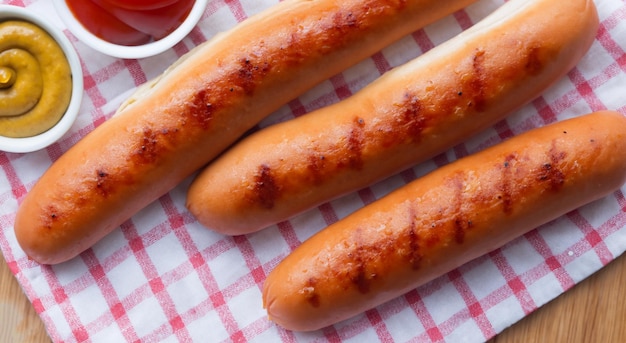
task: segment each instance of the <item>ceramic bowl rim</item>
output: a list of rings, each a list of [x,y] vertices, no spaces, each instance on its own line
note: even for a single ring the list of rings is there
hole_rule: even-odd
[[[21,19],[35,24],[43,29],[51,35],[61,47],[69,63],[72,75],[72,92],[69,105],[65,113],[58,123],[48,130],[40,134],[34,136],[21,138],[16,138],[0,136],[0,151],[19,153],[23,153],[35,151],[43,149],[56,142],[66,134],[74,123],[78,115],[83,97],[83,75],[81,62],[75,49],[70,41],[59,28],[53,25],[46,19],[42,16],[19,6],[0,4],[0,21],[12,19]]]
[[[175,30],[167,36],[159,40],[145,44],[136,46],[130,46],[114,44],[98,37],[86,29],[75,17],[67,5],[66,0],[52,0],[55,10],[70,31],[85,44],[95,50],[107,55],[118,58],[127,59],[141,59],[159,54],[171,48],[187,36],[196,26],[204,13],[209,0],[196,0],[190,12],[184,22]]]

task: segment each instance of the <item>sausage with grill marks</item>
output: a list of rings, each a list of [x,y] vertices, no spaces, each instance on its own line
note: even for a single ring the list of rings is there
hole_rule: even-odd
[[[603,111],[567,120],[527,132],[497,145],[446,165],[400,188],[331,225],[305,241],[271,271],[263,284],[263,300],[270,319],[287,329],[301,331],[316,330],[349,318],[397,297],[505,244],[535,228],[583,205],[608,195],[617,190],[626,182],[626,117],[618,112]]]

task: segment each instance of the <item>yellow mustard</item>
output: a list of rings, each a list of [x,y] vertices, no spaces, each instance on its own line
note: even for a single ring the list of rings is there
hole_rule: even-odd
[[[72,78],[70,66],[62,49],[54,39],[46,32],[35,24],[19,20],[9,20],[0,23],[0,135],[7,137],[27,137],[36,135],[46,131],[56,124],[61,118],[69,106],[72,90]]]

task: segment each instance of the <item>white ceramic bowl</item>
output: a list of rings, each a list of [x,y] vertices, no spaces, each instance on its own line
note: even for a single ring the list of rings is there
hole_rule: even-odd
[[[114,57],[128,59],[136,59],[143,58],[159,54],[171,48],[183,39],[197,24],[204,12],[207,6],[208,0],[196,0],[190,12],[184,22],[175,30],[167,36],[159,40],[142,45],[134,46],[117,45],[104,40],[96,36],[86,29],[75,17],[67,5],[66,0],[52,0],[56,10],[62,20],[76,37],[92,48],[100,52]]]
[[[71,98],[68,108],[63,116],[58,123],[50,129],[36,136],[21,138],[12,138],[0,136],[0,151],[20,153],[30,152],[42,149],[52,144],[61,138],[72,126],[78,114],[83,94],[83,75],[80,61],[77,54],[69,40],[60,29],[54,26],[41,16],[26,9],[21,7],[8,5],[0,5],[0,21],[12,19],[20,19],[35,24],[49,33],[57,42],[61,47],[70,65],[73,83]]]

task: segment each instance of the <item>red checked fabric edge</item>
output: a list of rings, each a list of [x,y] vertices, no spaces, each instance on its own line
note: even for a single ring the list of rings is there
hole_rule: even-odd
[[[79,139],[106,120],[135,87],[158,75],[180,56],[208,38],[277,1],[211,1],[198,27],[181,43],[162,55],[141,60],[120,60],[96,53],[66,31],[83,61],[85,95],[78,122],[62,140],[43,151],[27,154],[0,153],[0,248],[8,264],[42,318],[53,342],[177,341],[228,341],[339,342],[348,340],[379,341],[485,341],[609,263],[626,249],[626,187],[610,196],[568,214],[405,295],[354,318],[317,332],[303,334],[286,331],[268,321],[261,305],[261,286],[266,275],[283,257],[313,233],[401,185],[437,167],[537,126],[596,110],[611,109],[626,113],[626,3],[619,0],[595,0],[602,21],[597,39],[587,57],[559,83],[523,109],[478,136],[433,159],[371,187],[319,207],[293,219],[254,234],[228,238],[203,229],[184,208],[186,182],[144,209],[91,249],[71,261],[57,266],[41,266],[27,259],[17,244],[11,227],[19,201],[48,166]],[[384,72],[415,57],[472,25],[501,4],[504,0],[481,0],[476,4],[407,37],[356,66],[336,76],[288,104],[259,125],[261,127],[297,116],[347,97]],[[53,6],[46,0],[2,0],[6,3],[53,16]],[[51,17],[62,27],[59,18]]]

